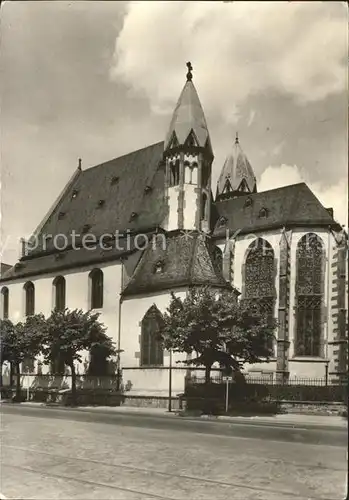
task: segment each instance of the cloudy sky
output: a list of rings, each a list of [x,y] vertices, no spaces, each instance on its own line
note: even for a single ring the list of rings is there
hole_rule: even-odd
[[[1,3],[1,43],[0,60],[1,82],[1,224],[4,262],[14,263],[18,256],[18,238],[29,235],[36,227],[77,167],[79,156],[86,168],[164,139],[173,108],[185,81],[186,63],[190,59],[194,68],[194,82],[205,111],[215,155],[213,178],[215,182],[237,131],[242,145],[256,173],[259,191],[301,181],[307,182],[324,205],[334,207],[336,219],[347,225],[347,114],[348,9],[345,2],[102,2],[42,2],[18,1]]]

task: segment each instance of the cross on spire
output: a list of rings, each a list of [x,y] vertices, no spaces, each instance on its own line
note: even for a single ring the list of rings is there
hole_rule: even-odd
[[[239,141],[238,132],[236,132],[235,143],[235,144],[239,144]]]
[[[192,79],[192,74],[193,68],[191,64],[191,62],[187,62],[186,65],[188,69],[187,76],[186,74],[187,81],[191,81]]]

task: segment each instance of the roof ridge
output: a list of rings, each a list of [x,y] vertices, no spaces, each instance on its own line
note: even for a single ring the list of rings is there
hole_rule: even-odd
[[[193,265],[195,261],[196,255],[197,257],[198,243],[198,238],[196,235],[194,242],[194,246],[192,252],[191,251],[190,263],[188,267],[188,278],[190,281],[191,283],[193,276],[194,267]]]
[[[125,291],[128,286],[128,285],[135,281],[136,280],[138,275],[142,270],[146,264],[147,262],[147,258],[152,249],[154,251],[154,247],[153,243],[154,239],[154,235],[153,233],[150,241],[148,245],[142,250],[141,251],[142,253],[134,269],[129,281],[128,282],[124,288]]]
[[[129,152],[111,159],[97,164],[82,170],[82,173],[89,171],[90,171],[95,168],[104,166],[110,163],[120,159],[125,158],[128,156],[130,156],[140,152],[154,147],[164,143],[164,141],[162,140],[144,147]]]
[[[312,193],[311,189],[309,188],[305,182],[300,182],[298,183],[292,184],[276,188],[270,189],[264,191],[260,191],[255,193],[245,193],[245,196],[240,197],[242,198],[249,197],[257,197],[266,193],[269,193],[285,189],[294,188],[294,187],[303,185],[307,187],[308,190]],[[232,201],[232,198],[225,198],[227,199],[223,199],[216,201],[214,202],[216,203],[221,203],[228,202]],[[319,203],[321,203],[320,200]]]

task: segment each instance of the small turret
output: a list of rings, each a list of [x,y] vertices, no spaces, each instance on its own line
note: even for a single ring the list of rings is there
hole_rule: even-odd
[[[209,230],[211,194],[211,168],[213,156],[208,129],[203,109],[193,82],[192,65],[188,61],[187,66],[186,82],[173,113],[164,146],[164,159],[166,163],[166,187],[168,192],[169,210],[167,230],[183,229],[188,230]]]
[[[240,145],[238,134],[236,134],[235,143],[230,154],[227,156],[219,178],[217,184],[216,201],[257,192],[256,179],[252,168]]]

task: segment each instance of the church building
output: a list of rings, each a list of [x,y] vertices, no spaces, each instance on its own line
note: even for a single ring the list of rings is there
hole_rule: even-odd
[[[220,290],[232,286],[240,300],[259,305],[264,312],[278,321],[273,357],[269,362],[245,367],[245,372],[260,378],[265,377],[284,382],[291,378],[328,378],[329,382],[338,380],[347,373],[347,300],[348,250],[347,235],[334,217],[332,209],[323,206],[306,184],[300,183],[259,193],[254,172],[238,136],[227,155],[216,186],[211,185],[214,151],[203,109],[193,82],[192,68],[188,62],[188,73],[164,140],[85,170],[79,166],[54,204],[28,242],[23,242],[23,255],[14,266],[4,272],[1,278],[1,316],[17,322],[34,313],[50,314],[54,307],[100,311],[100,318],[117,348],[124,381],[133,395],[167,395],[170,355],[159,344],[156,334],[162,313],[168,306],[172,292],[183,298],[191,286],[210,285]],[[186,355],[175,354],[172,361],[173,393],[183,392],[187,367],[178,362]],[[79,367],[79,374],[84,372],[83,362]]]

